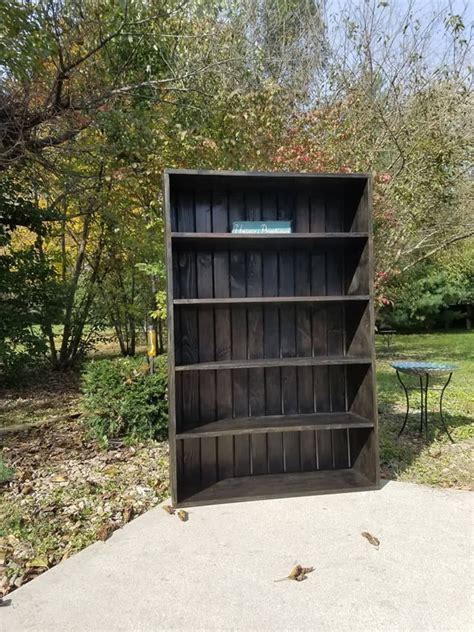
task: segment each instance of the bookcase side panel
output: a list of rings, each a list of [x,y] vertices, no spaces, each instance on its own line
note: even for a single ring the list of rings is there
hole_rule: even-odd
[[[176,206],[170,190],[170,177],[166,172],[163,177],[163,195],[165,226],[165,236],[168,302],[167,303],[168,341],[168,399],[169,417],[168,428],[170,463],[170,480],[172,503],[178,502],[178,473],[176,445],[176,403],[175,368],[174,309],[173,305],[174,289],[176,281],[174,277],[176,268],[174,264],[171,239],[171,232],[176,226]]]

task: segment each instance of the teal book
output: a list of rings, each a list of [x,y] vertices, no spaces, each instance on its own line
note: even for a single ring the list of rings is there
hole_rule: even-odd
[[[232,227],[232,233],[239,234],[285,234],[292,233],[292,221],[288,220],[282,220],[280,221],[234,221]]]

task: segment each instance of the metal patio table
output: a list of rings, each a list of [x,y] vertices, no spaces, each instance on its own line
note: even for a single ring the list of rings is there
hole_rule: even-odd
[[[426,437],[428,438],[428,390],[440,391],[439,410],[442,425],[450,440],[454,443],[444,419],[442,406],[444,393],[451,380],[453,373],[458,367],[453,364],[429,362],[419,362],[408,361],[404,362],[395,362],[390,365],[396,370],[397,377],[405,393],[407,409],[403,424],[398,436],[402,434],[405,428],[408,418],[410,407],[408,390],[420,390],[420,434],[425,426]],[[414,387],[405,385],[400,375],[403,374],[419,377],[419,386]],[[437,378],[440,377],[447,377],[446,381],[441,388],[430,386],[430,378]]]

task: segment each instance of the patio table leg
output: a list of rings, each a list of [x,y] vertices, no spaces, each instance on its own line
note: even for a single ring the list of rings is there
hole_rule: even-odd
[[[406,401],[407,408],[405,418],[401,429],[399,432],[398,436],[400,436],[403,432],[405,428],[409,414],[409,397],[407,389],[405,385],[402,380],[398,371],[396,371],[396,374],[399,381],[405,393]]]
[[[451,442],[454,443],[454,442],[446,424],[443,416],[442,405],[444,393],[447,387],[451,380],[453,374],[452,371],[449,375],[447,382],[446,382],[441,391],[440,398],[440,416],[442,424],[443,427]]]
[[[425,404],[424,408],[425,412],[425,432],[426,440],[430,439],[429,438],[428,417],[428,401],[429,379],[429,374],[426,374],[425,391]]]
[[[424,415],[424,397],[423,380],[423,376],[420,375],[419,379],[420,383],[420,433],[421,435],[423,431]]]

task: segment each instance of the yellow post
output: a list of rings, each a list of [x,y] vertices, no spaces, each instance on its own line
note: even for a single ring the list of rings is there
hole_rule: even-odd
[[[156,329],[154,324],[149,324],[147,330],[147,353],[149,358],[150,366],[150,373],[154,374],[154,359],[157,354],[157,334]]]

